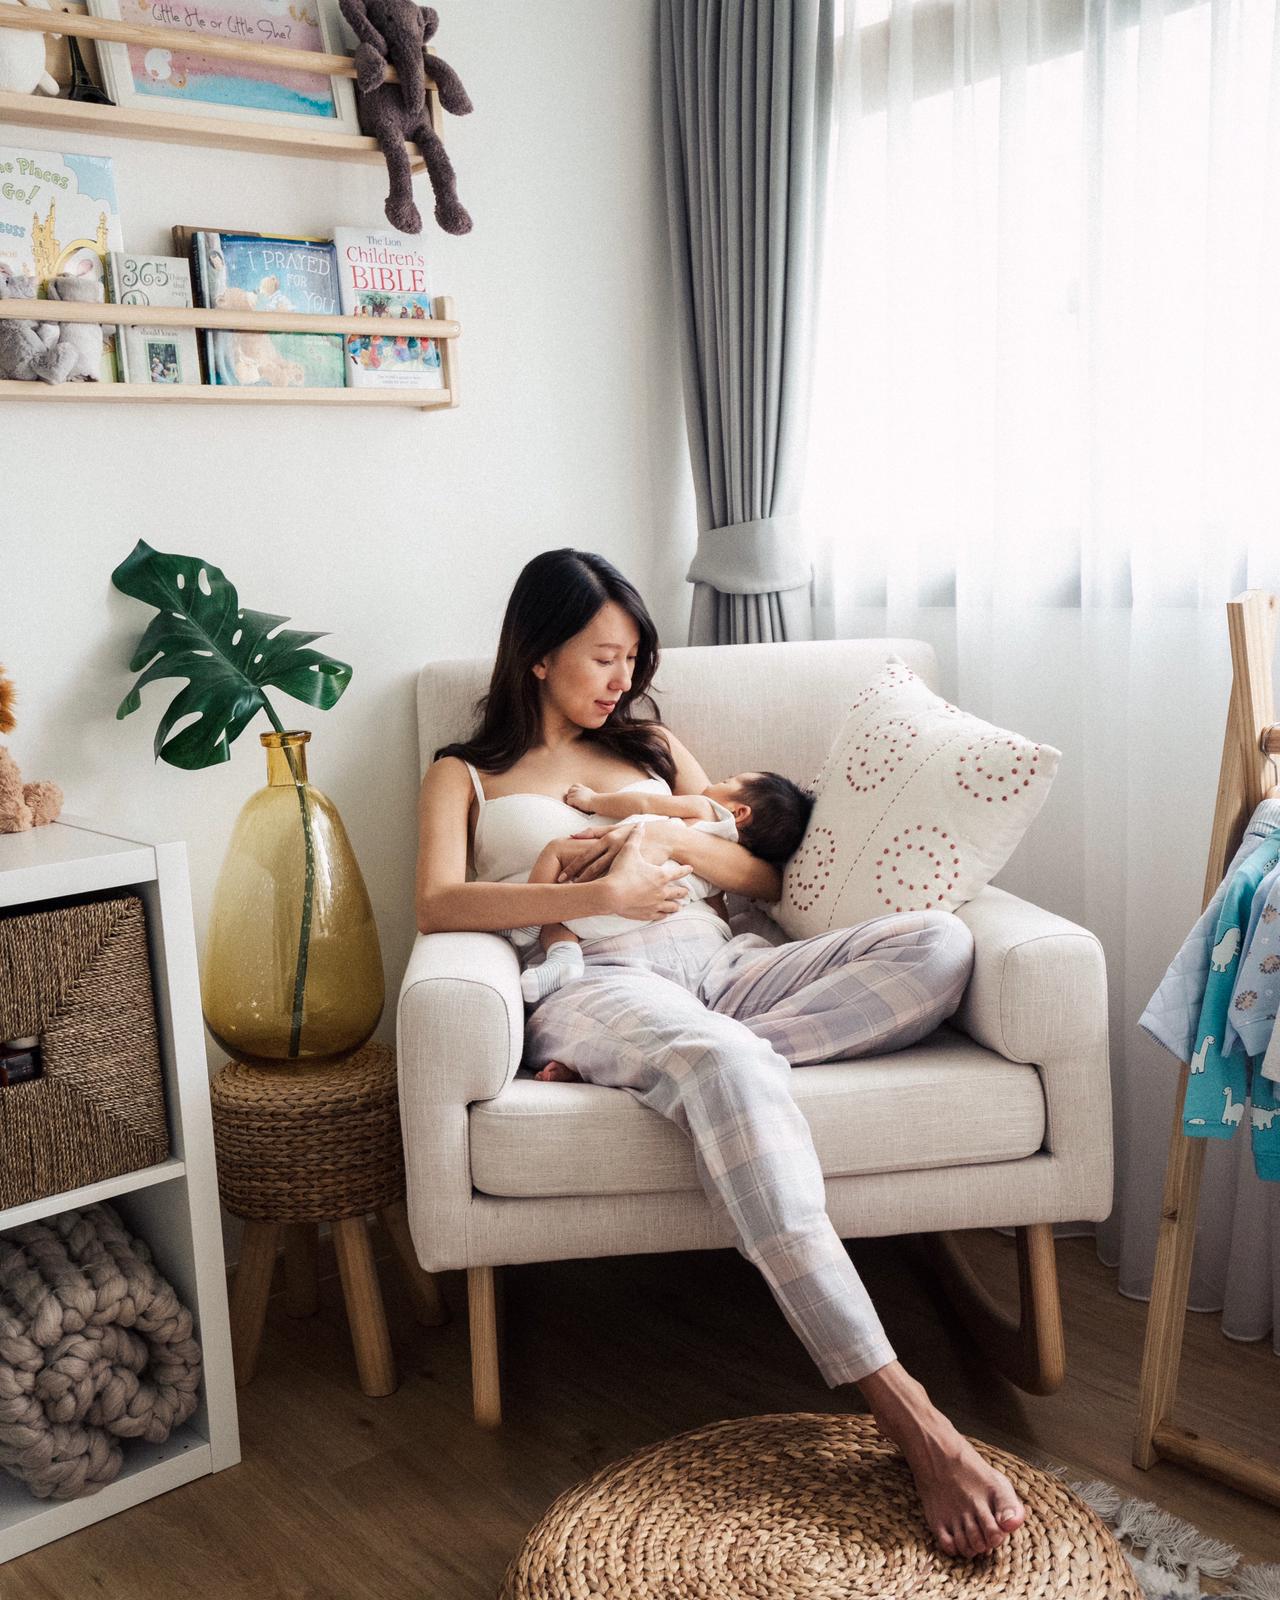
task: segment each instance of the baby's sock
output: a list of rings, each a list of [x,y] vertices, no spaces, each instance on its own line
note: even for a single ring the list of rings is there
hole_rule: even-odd
[[[569,940],[560,940],[551,945],[542,964],[527,968],[521,975],[520,983],[523,996],[528,1003],[534,1004],[569,981],[582,976],[585,969],[580,944]]]

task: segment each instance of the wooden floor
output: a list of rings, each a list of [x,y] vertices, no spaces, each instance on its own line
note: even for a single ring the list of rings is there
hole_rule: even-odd
[[[857,1404],[856,1390],[827,1391],[752,1269],[732,1251],[506,1268],[506,1425],[494,1435],[477,1432],[470,1421],[464,1280],[456,1273],[443,1279],[455,1321],[435,1331],[417,1327],[381,1234],[377,1242],[402,1386],[389,1398],[368,1401],[356,1389],[333,1259],[322,1255],[321,1311],[310,1321],[292,1321],[274,1296],[257,1379],[240,1397],[244,1462],[0,1567],[0,1600],[494,1600],[506,1563],[553,1496],[607,1462],[657,1439],[721,1418],[779,1411],[843,1411]],[[966,1432],[1019,1452],[1035,1450],[1150,1499],[1241,1548],[1250,1560],[1280,1560],[1280,1513],[1165,1463],[1145,1474],[1129,1465],[1129,1450],[1145,1305],[1121,1298],[1086,1239],[1059,1243],[1070,1373],[1065,1389],[1044,1400],[1026,1397],[992,1375],[979,1354],[948,1326],[904,1241],[861,1242],[853,1249],[899,1353]],[[1272,1459],[1280,1455],[1280,1366],[1267,1345],[1225,1341],[1213,1316],[1191,1316],[1179,1420]],[[972,1255],[990,1282],[1013,1286],[1012,1241],[985,1232],[971,1237]]]

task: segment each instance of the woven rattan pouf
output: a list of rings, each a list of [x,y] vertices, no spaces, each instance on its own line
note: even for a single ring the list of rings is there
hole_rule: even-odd
[[[379,1214],[405,1270],[420,1321],[433,1327],[448,1319],[434,1276],[419,1267],[408,1230],[394,1051],[372,1041],[349,1057],[323,1064],[264,1066],[232,1059],[221,1068],[210,1085],[220,1194],[228,1210],[246,1221],[230,1308],[237,1385],[247,1385],[255,1371],[281,1229],[285,1228],[286,1309],[294,1316],[310,1316],[318,1307],[316,1241],[319,1222],[330,1222],[362,1391],[373,1397],[393,1392],[397,1380],[366,1220],[369,1213]]]
[[[529,1536],[507,1573],[500,1600],[726,1600],[733,1595],[760,1600],[998,1600],[1141,1600],[1141,1592],[1112,1533],[1058,1479],[978,1440],[971,1441],[983,1456],[1011,1479],[1026,1508],[1025,1523],[990,1554],[968,1561],[942,1554],[923,1526],[919,1499],[904,1460],[868,1417],[792,1414],[723,1421],[648,1447],[604,1469],[558,1498]]]

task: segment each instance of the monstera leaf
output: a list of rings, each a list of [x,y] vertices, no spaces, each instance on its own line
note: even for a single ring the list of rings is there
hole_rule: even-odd
[[[188,685],[174,697],[161,719],[153,742],[156,756],[180,768],[197,769],[230,759],[230,745],[259,711],[264,709],[278,730],[281,726],[262,689],[268,685],[321,710],[331,708],[346,690],[352,667],[305,647],[324,634],[277,628],[288,618],[240,608],[236,590],[217,567],[197,557],[158,552],[141,540],[112,574],[112,582],[121,592],[158,608],[130,660],[130,669],[142,673],[115,713],[120,719],[140,708],[143,687],[164,678],[185,678]],[[173,733],[176,724],[196,712],[198,720]]]

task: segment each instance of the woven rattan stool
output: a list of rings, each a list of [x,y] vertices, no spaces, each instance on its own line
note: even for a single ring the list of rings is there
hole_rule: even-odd
[[[752,1596],[754,1600],[980,1600],[1141,1600],[1141,1591],[1116,1540],[1100,1519],[1057,1478],[978,1440],[971,1441],[984,1457],[1009,1477],[1027,1509],[1025,1523],[990,1554],[967,1561],[942,1553],[925,1529],[913,1480],[899,1452],[880,1435],[871,1417],[792,1414],[723,1421],[640,1450],[560,1496],[529,1535],[506,1575],[500,1600],[670,1600],[670,1596]]]
[[[318,1223],[330,1222],[362,1391],[369,1396],[389,1395],[398,1383],[365,1218],[377,1211],[396,1248],[423,1324],[437,1327],[448,1315],[434,1277],[418,1265],[408,1229],[394,1051],[373,1041],[349,1057],[333,1063],[265,1066],[230,1060],[216,1073],[211,1089],[219,1187],[226,1208],[246,1221],[230,1309],[237,1386],[245,1386],[254,1375],[281,1228],[285,1233],[286,1308],[292,1316],[308,1316],[317,1310],[316,1244]]]

